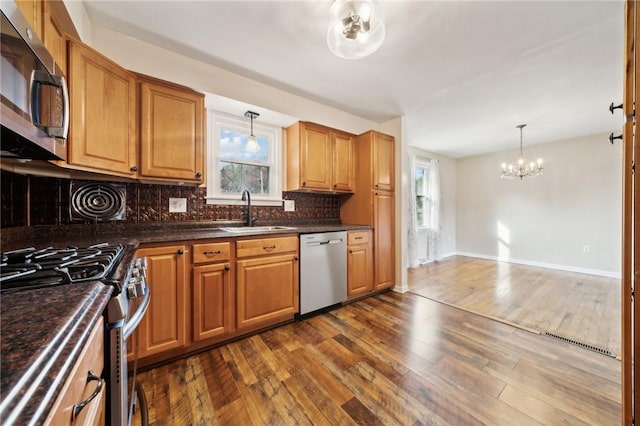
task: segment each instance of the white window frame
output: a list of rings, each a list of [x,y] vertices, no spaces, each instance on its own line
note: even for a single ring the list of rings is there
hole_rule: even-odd
[[[417,218],[417,196],[418,198],[417,188],[415,184],[416,179],[415,168],[420,168],[424,169],[425,175],[428,177],[430,173],[430,160],[422,158],[416,158],[415,161],[413,174],[414,184],[413,182],[414,188],[413,201],[416,207],[416,216],[415,220],[416,226],[418,230],[426,230],[430,229],[429,220],[427,220],[427,225],[422,225],[418,223]],[[429,192],[428,182],[425,188],[425,201],[424,208],[427,215],[430,211],[431,195]]]
[[[240,194],[233,194],[220,192],[220,159],[218,155],[220,142],[219,137],[221,128],[225,128],[250,133],[250,122],[248,118],[236,116],[217,111],[207,110],[207,191],[206,200],[207,204],[244,205],[246,202],[241,200]],[[270,173],[269,179],[270,195],[251,194],[252,205],[269,206],[282,206],[282,184],[283,178],[282,155],[282,129],[278,126],[257,122],[254,118],[253,129],[255,135],[259,135],[267,138],[271,149],[269,161]]]

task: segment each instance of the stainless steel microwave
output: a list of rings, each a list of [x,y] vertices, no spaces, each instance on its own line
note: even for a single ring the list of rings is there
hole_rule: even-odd
[[[69,100],[66,81],[55,61],[30,27],[13,0],[0,0],[1,23],[0,21],[1,41],[0,83],[0,118],[2,129],[0,144],[2,157],[50,160],[55,159],[66,160],[66,140],[69,123]]]

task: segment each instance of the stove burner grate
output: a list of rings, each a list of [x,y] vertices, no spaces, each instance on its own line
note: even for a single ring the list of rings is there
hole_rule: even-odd
[[[104,243],[84,248],[70,247],[59,249],[49,247],[42,249],[28,248],[6,252],[0,254],[0,292],[16,291],[29,288],[37,288],[78,282],[90,280],[99,280],[107,278],[120,259],[124,250],[124,246]]]

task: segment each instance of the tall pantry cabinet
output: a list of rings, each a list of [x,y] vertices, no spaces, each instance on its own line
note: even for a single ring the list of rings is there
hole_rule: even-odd
[[[369,225],[374,227],[373,235],[374,271],[374,291],[381,290],[395,285],[395,249],[394,245],[395,229],[395,207],[394,164],[395,139],[391,136],[374,131],[370,131],[356,137],[354,147],[356,164],[355,193],[344,199],[341,208],[341,219],[343,223]]]

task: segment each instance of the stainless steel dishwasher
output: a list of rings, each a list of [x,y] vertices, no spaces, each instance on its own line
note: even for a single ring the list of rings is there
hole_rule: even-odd
[[[347,300],[347,262],[346,231],[308,234],[300,234],[300,314],[303,315]]]

